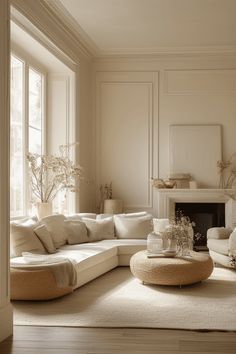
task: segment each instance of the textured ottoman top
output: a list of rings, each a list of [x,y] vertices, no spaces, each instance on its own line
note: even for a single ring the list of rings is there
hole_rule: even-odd
[[[130,263],[131,272],[134,276],[147,283],[163,285],[183,285],[195,283],[207,279],[211,274],[213,270],[213,261],[207,253],[191,252],[190,256],[169,258],[167,257],[161,256],[157,258],[147,258],[147,251],[140,251],[132,256]]]

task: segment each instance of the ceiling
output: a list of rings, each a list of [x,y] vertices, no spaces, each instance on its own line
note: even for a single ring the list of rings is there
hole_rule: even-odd
[[[67,21],[70,26],[87,45],[95,55],[125,54],[175,53],[192,52],[203,52],[236,51],[236,0],[231,0],[46,0],[53,5]]]

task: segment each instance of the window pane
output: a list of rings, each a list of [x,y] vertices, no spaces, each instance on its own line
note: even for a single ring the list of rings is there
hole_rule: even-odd
[[[23,179],[23,105],[22,107],[23,99],[23,63],[15,57],[11,55],[11,110],[10,145],[10,210],[11,216],[19,216],[24,214],[23,206],[23,192],[24,188]]]
[[[39,130],[30,126],[29,127],[29,150],[32,154],[33,153],[41,154],[42,148],[41,150],[42,146],[41,141],[42,141],[41,132],[41,130]]]
[[[42,125],[42,76],[30,68],[29,71],[29,125],[39,129],[41,129]]]

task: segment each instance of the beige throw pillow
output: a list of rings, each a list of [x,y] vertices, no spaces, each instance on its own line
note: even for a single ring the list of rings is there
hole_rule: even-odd
[[[88,235],[86,225],[84,222],[77,220],[65,220],[64,222],[64,226],[66,230],[67,236],[67,242],[72,245],[74,244],[78,244],[88,242],[90,241],[88,237]]]
[[[123,217],[122,215],[114,215],[114,219],[115,227],[116,237],[122,239],[146,239],[148,234],[153,230],[152,221],[152,216],[148,214],[147,215],[132,217],[126,217],[128,216]]]
[[[42,225],[37,227],[33,230],[40,240],[45,248],[48,252],[49,253],[53,253],[57,252],[57,251],[53,243],[52,237],[50,232],[47,229],[45,225]]]
[[[66,232],[64,228],[64,222],[66,219],[65,215],[59,214],[54,214],[56,215],[51,215],[43,218],[41,219],[41,223],[46,225],[46,226],[48,230],[51,234],[54,246],[58,248],[66,244],[67,238]]]
[[[10,231],[10,238],[12,253],[16,256],[21,256],[23,251],[24,252],[43,253],[45,253],[45,249],[44,249],[43,245],[35,234],[32,225],[30,226],[26,226],[22,224],[12,223],[11,222]]]
[[[109,217],[101,220],[97,220],[86,218],[82,218],[85,223],[88,230],[88,235],[91,242],[97,241],[105,239],[113,239],[115,238],[114,227],[114,222],[112,217]]]

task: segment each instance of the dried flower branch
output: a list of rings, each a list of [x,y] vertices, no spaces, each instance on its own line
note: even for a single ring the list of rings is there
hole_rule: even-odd
[[[104,201],[106,199],[112,199],[112,182],[109,183],[111,184],[105,184],[104,186],[102,185],[100,186],[100,190],[101,200]]]
[[[170,220],[170,226],[166,228],[162,236],[168,240],[175,241],[177,248],[177,252],[179,253],[183,253],[185,249],[186,251],[191,250],[193,246],[193,237],[194,235],[193,230],[193,226],[195,226],[195,222],[191,222],[190,217],[184,216],[182,212],[179,212],[174,218]]]
[[[77,143],[73,144],[61,145],[59,148],[60,156],[50,155],[28,154],[27,157],[29,164],[30,184],[33,195],[42,202],[51,202],[56,196],[59,191],[64,190],[69,190],[73,192],[77,191],[76,184],[77,186],[77,181],[81,179],[82,169],[79,165],[75,165],[69,156],[72,147],[78,144]]]
[[[229,160],[225,161],[222,160],[218,161],[217,160],[217,165],[218,171],[220,175],[219,186],[219,188],[224,189],[228,189],[232,188],[233,184],[236,179],[236,160],[235,162],[236,153],[233,153]]]

